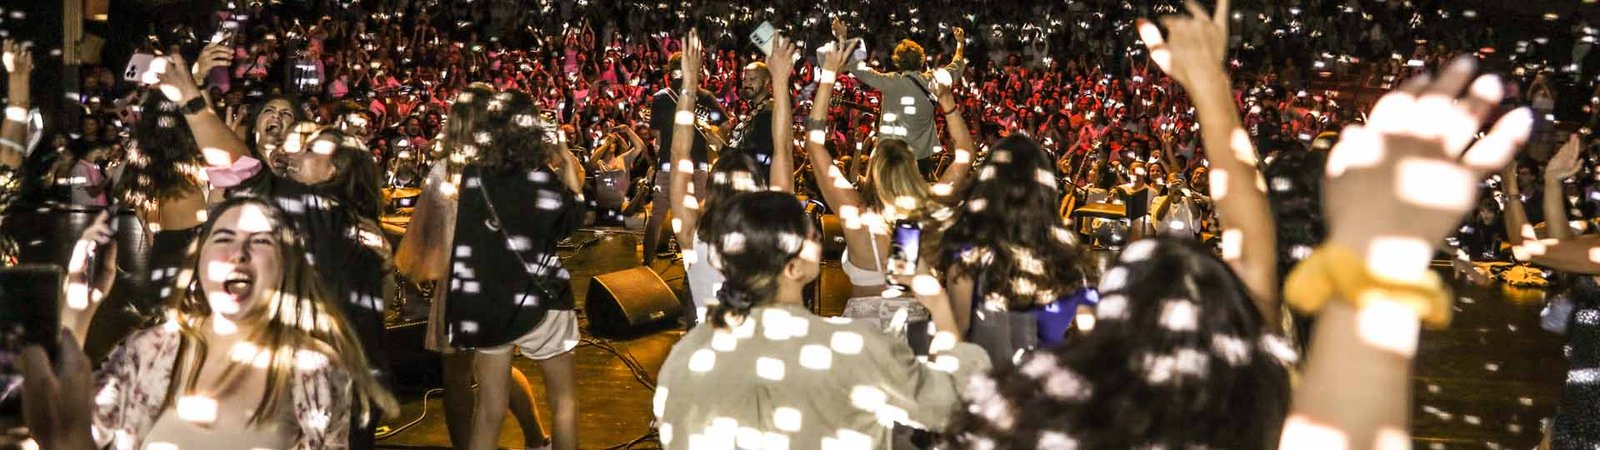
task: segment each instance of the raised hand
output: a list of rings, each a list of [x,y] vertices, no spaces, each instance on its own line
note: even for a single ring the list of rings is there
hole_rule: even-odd
[[[16,41],[7,38],[0,46],[1,51],[0,56],[6,71],[14,80],[18,77],[26,77],[31,74],[33,67],[33,60],[31,49]]]
[[[848,28],[841,18],[835,17],[830,24],[834,39],[841,42],[846,40],[848,36]]]
[[[948,100],[954,102],[953,90],[954,78],[947,70],[941,68],[934,71],[934,82],[930,86],[932,92],[941,103],[943,103]]]
[[[164,58],[166,62],[152,62],[152,64],[164,64],[164,66],[154,69],[156,85],[161,93],[171,101],[180,103],[200,95],[200,91],[195,82],[191,72],[182,69],[189,66],[180,55],[174,54]]]
[[[698,85],[702,65],[703,51],[703,46],[696,29],[691,29],[682,49],[681,62],[681,68],[684,84],[682,88],[686,90],[695,89]]]
[[[231,66],[234,56],[234,52],[232,47],[223,43],[214,43],[206,46],[201,52],[195,65],[192,76],[197,79],[202,79],[207,76],[215,67],[226,67]]]
[[[44,349],[37,345],[26,346],[21,353],[21,364],[23,372],[23,415],[31,435],[39,444],[39,448],[58,449],[87,449],[94,448],[91,432],[94,410],[92,404],[93,378],[88,359],[75,339],[63,329],[58,342],[59,363],[52,363]]]
[[[963,28],[959,27],[952,27],[952,34],[958,46],[964,46],[966,38],[966,34]]]
[[[1210,71],[1221,72],[1227,49],[1229,10],[1229,0],[1219,0],[1215,12],[1209,15],[1193,0],[1188,0],[1185,5],[1191,16],[1167,16],[1160,19],[1169,32],[1165,39],[1155,24],[1141,18],[1137,24],[1140,36],[1151,53],[1151,57],[1161,69],[1186,86],[1191,86],[1193,82],[1202,81],[1201,77],[1211,75]]]
[[[853,48],[846,48],[851,46],[847,40],[841,42],[822,52],[820,56],[823,69],[827,71],[838,72],[844,68],[848,61]]]
[[[102,212],[88,228],[82,233],[75,246],[67,266],[68,270],[64,313],[69,316],[76,312],[85,311],[92,313],[93,308],[110,290],[116,274],[117,245],[113,237],[115,233],[110,224],[110,213]],[[81,333],[87,330],[74,330]]]
[[[767,64],[774,86],[786,85],[791,75],[798,52],[796,46],[788,39],[780,35],[773,38],[771,54],[767,57]]]
[[[1579,134],[1573,133],[1569,139],[1550,160],[1546,167],[1545,176],[1547,180],[1564,180],[1575,175],[1581,167],[1579,160],[1582,148],[1581,138]]]
[[[1528,108],[1518,108],[1502,117],[1485,137],[1473,144],[1472,139],[1503,94],[1500,80],[1491,74],[1473,79],[1475,67],[1473,59],[1465,57],[1455,60],[1436,82],[1421,76],[1382,98],[1374,108],[1368,125],[1347,127],[1329,157],[1325,190],[1331,241],[1363,256],[1374,273],[1404,281],[1419,279],[1427,269],[1434,248],[1475,204],[1478,182],[1486,175],[1504,166],[1527,139],[1533,120]],[[1457,96],[1466,87],[1466,96]]]
[[[233,131],[242,139],[247,137],[248,129],[242,124],[245,116],[241,106],[234,105],[227,108],[225,112],[224,122],[228,129]]]

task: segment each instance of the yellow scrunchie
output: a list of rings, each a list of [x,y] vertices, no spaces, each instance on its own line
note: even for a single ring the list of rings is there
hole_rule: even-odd
[[[1291,272],[1285,283],[1284,298],[1290,306],[1303,313],[1314,313],[1324,307],[1330,299],[1336,298],[1360,307],[1368,300],[1378,298],[1411,306],[1425,324],[1433,328],[1442,328],[1449,324],[1452,314],[1452,297],[1439,276],[1430,270],[1419,283],[1403,283],[1376,277],[1367,269],[1366,264],[1350,250],[1336,245],[1324,245],[1303,261]]]

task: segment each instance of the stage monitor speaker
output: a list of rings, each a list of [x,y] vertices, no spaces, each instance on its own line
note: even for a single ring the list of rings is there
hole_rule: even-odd
[[[846,249],[846,245],[843,233],[842,223],[837,215],[830,214],[820,216],[820,228],[822,236],[823,256],[823,261],[840,261]]]
[[[409,394],[421,393],[433,387],[441,386],[443,382],[441,355],[426,348],[427,321],[392,322],[386,324],[384,353],[391,371],[392,385],[397,391]]]
[[[626,337],[635,336],[667,326],[675,325],[683,311],[683,307],[669,286],[650,267],[639,267],[600,275],[592,278],[587,293],[585,308],[588,320],[590,333],[603,337]]]
[[[811,296],[811,309],[813,313],[826,317],[836,317],[842,315],[846,305],[853,293],[853,286],[843,270],[840,262],[834,261],[828,261],[821,264],[819,277],[814,281]]]

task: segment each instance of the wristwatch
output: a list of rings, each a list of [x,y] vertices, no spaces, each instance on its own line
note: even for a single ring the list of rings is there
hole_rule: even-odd
[[[195,115],[207,109],[209,105],[203,96],[197,96],[192,99],[182,104],[180,108],[184,115]]]

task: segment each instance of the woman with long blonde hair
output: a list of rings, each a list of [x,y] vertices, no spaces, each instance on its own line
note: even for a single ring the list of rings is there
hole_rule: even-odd
[[[116,247],[105,215],[82,235],[69,265],[58,373],[38,346],[25,350],[24,403],[30,428],[43,448],[94,448],[110,444],[117,448],[210,448],[220,441],[248,448],[323,448],[347,446],[353,415],[368,421],[399,410],[396,399],[373,378],[361,343],[320,281],[294,228],[281,210],[259,197],[237,197],[220,204],[200,230],[187,262],[166,298],[165,321],[133,333],[115,349],[89,385],[88,363],[77,343],[88,331],[91,319],[114,282]],[[85,418],[93,418],[85,427],[72,426]]]

